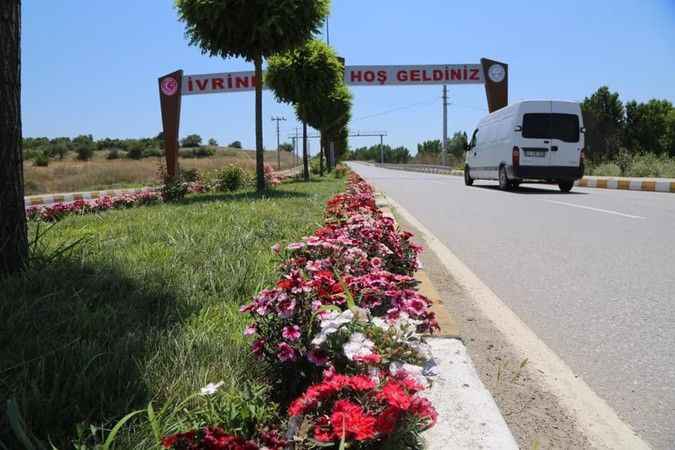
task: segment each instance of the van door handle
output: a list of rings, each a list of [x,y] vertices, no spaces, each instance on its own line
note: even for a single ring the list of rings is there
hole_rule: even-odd
[[[551,146],[551,151],[558,151],[558,146]]]
[[[547,140],[542,141],[546,144],[547,144],[551,141]]]

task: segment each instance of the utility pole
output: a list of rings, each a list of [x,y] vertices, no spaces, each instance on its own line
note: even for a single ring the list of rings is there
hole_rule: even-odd
[[[379,135],[380,139],[380,156],[381,164],[384,164],[384,158],[383,139],[383,134],[381,134]]]
[[[442,153],[442,165],[446,166],[447,162],[447,155],[448,151],[447,144],[448,139],[447,132],[447,109],[448,103],[447,98],[448,100],[447,93],[447,85],[443,85],[443,130]]]
[[[281,170],[280,155],[280,133],[279,122],[282,121],[286,121],[286,117],[281,117],[277,116],[271,118],[272,121],[276,121],[277,141],[277,163],[278,161],[277,168],[279,170]]]

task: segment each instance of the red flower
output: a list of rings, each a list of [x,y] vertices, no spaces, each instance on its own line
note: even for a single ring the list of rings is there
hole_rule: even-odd
[[[360,441],[371,439],[376,435],[375,425],[377,420],[373,417],[365,414],[362,407],[347,400],[338,400],[335,404],[331,415],[330,422],[335,431],[335,435],[340,438],[353,439]]]
[[[314,427],[314,437],[317,441],[322,442],[332,442],[336,437],[334,432],[330,426],[330,418],[326,416],[321,416],[317,421]]]
[[[428,399],[420,397],[413,398],[409,411],[421,420],[426,423],[425,429],[431,428],[436,422],[437,418],[437,412]]]
[[[378,431],[384,434],[389,434],[395,431],[398,420],[400,416],[400,412],[397,408],[389,407],[382,412],[377,418],[376,427]]]
[[[403,411],[407,411],[410,407],[412,399],[411,397],[397,381],[389,380],[377,395],[377,399],[386,401],[388,405]]]

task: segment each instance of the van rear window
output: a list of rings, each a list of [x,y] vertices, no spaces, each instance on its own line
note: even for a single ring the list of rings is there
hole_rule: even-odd
[[[571,114],[563,114],[555,113],[551,114],[541,113],[524,114],[523,120],[522,135],[525,138],[548,139],[558,139],[567,142],[579,142],[579,119],[577,115]]]

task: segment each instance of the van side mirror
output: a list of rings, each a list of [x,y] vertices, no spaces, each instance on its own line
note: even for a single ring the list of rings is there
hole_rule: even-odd
[[[471,148],[470,144],[467,143],[466,145],[465,143],[464,150],[468,152],[468,150],[469,152]]]
[[[522,126],[518,125],[514,128],[514,132],[522,132]]]
[[[580,132],[585,134],[586,133],[586,129],[585,127],[581,127],[580,130]]]

